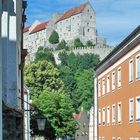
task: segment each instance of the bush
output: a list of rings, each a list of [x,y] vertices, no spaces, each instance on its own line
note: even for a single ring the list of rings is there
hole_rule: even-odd
[[[53,31],[49,38],[49,43],[54,44],[60,43],[59,42],[59,36],[57,32],[55,31]]]

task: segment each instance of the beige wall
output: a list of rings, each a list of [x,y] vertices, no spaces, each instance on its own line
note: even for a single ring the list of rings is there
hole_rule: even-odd
[[[111,140],[113,136],[114,137],[117,139],[119,137],[123,140],[129,140],[131,137],[134,138],[138,137],[140,140],[140,122],[137,122],[136,119],[136,97],[139,96],[140,96],[140,80],[137,80],[136,77],[136,55],[139,54],[140,54],[140,45],[137,45],[134,49],[129,52],[124,56],[118,60],[115,64],[112,65],[99,75],[99,77],[98,77],[102,87],[102,81],[105,77],[105,95],[100,95],[102,96],[98,97],[98,109],[106,108],[105,109],[105,124],[101,123],[101,125],[98,126],[98,136],[102,138],[103,137],[107,140]],[[130,123],[129,118],[129,100],[130,98],[134,98],[134,122]],[[129,81],[129,62],[132,58],[134,61],[134,80],[131,84]],[[119,88],[117,84],[118,82],[117,75],[117,71],[121,66],[122,76],[122,86],[120,87]],[[118,103],[121,102],[122,106],[122,122],[120,123],[118,123]],[[116,120],[115,124],[112,124],[112,105],[115,104],[116,110]],[[112,90],[111,82],[112,80],[112,72],[115,72],[115,90]],[[107,122],[107,106],[110,106],[110,124],[108,127]],[[110,77],[110,91],[111,92],[107,93],[107,79],[106,81],[108,74]],[[99,88],[98,90],[98,95],[99,93]],[[101,117],[102,115],[102,110],[101,112]],[[101,122],[102,122],[102,116],[101,118]],[[101,89],[101,94],[102,92],[102,88]]]

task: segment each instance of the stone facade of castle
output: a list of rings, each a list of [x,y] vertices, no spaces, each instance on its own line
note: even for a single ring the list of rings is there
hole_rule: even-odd
[[[100,36],[97,34],[96,25],[96,19],[95,12],[92,7],[90,3],[84,3],[86,4],[81,4],[81,5],[75,8],[73,8],[67,11],[63,14],[54,14],[50,20],[43,23],[38,22],[40,21],[35,21],[32,25],[25,28],[24,31],[24,48],[26,48],[29,50],[29,54],[27,58],[29,62],[30,61],[33,61],[37,50],[40,46],[50,48],[55,47],[51,45],[48,40],[53,30],[55,30],[58,32],[59,36],[59,41],[64,40],[68,43],[66,44],[72,44],[74,40],[74,39],[79,38],[83,43],[84,45],[88,40],[92,41],[92,43],[96,45],[105,46],[106,44],[106,40],[104,37]],[[108,50],[106,47],[106,51],[108,52]]]

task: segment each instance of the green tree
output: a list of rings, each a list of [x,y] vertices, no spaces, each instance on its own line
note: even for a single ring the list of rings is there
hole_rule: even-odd
[[[43,111],[45,116],[46,116],[49,122],[50,122],[56,133],[56,137],[61,137],[67,135],[73,135],[75,131],[76,122],[75,121],[73,117],[73,111],[72,105],[70,101],[70,99],[65,93],[51,92],[50,92],[46,90],[45,89],[44,93],[39,96],[35,102],[35,103],[39,109]]]
[[[93,103],[93,97],[92,99],[94,85],[93,84],[93,73],[92,69],[100,62],[99,60],[99,56],[95,54],[86,54],[82,55],[78,54],[76,55],[73,53],[67,54],[69,53],[64,52],[62,53],[61,53],[59,57],[62,63],[61,64],[59,67],[60,72],[60,76],[64,82],[64,86],[72,101],[73,107],[77,113],[82,106],[86,112],[87,111]]]
[[[80,39],[78,38],[77,37],[74,41],[74,48],[77,48],[84,47],[84,46]]]
[[[69,49],[65,40],[62,40],[58,45],[56,49],[57,50],[63,50],[61,49],[68,50]]]
[[[64,89],[64,85],[62,81],[59,77],[59,70],[56,68],[55,68],[53,64],[45,60],[41,61],[38,61],[28,65],[25,68],[25,84],[30,88],[30,92],[32,97],[37,97],[41,94],[43,90],[47,89],[51,91],[62,91]]]
[[[93,103],[93,70],[91,69],[87,69],[89,70],[77,71],[77,72],[75,76],[75,77],[77,84],[76,93],[79,98],[79,106],[78,110],[80,111],[80,110],[82,106],[84,110],[89,110],[91,106]]]
[[[86,43],[86,47],[94,47],[96,45],[94,44],[93,46],[93,44],[89,39]]]
[[[53,56],[52,52],[48,49],[43,47],[39,47],[38,50],[35,55],[35,59],[36,63],[38,61],[46,60],[54,64],[55,64],[54,56]]]
[[[74,112],[71,101],[68,95],[69,94],[66,94],[64,89],[64,85],[61,79],[60,78],[59,69],[55,68],[53,64],[45,60],[34,62],[31,64],[26,66],[25,69],[25,81],[26,85],[30,88],[31,97],[33,101],[33,105],[43,112],[50,124],[54,131],[56,137],[61,137],[65,135],[70,135],[74,134],[75,130],[75,125],[76,125],[75,121],[73,117],[73,112]],[[48,136],[48,134],[45,135]]]
[[[50,36],[49,39],[49,43],[54,44],[55,44],[59,43],[59,36],[57,32],[55,31],[53,31]]]

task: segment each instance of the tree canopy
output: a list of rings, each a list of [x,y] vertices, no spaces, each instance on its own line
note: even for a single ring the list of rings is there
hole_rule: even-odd
[[[65,40],[62,40],[58,45],[56,49],[57,50],[68,50],[69,49]]]
[[[50,36],[49,39],[49,43],[54,44],[55,44],[59,43],[59,36],[57,32],[55,31],[53,31]]]
[[[84,47],[84,46],[80,39],[78,38],[77,37],[74,41],[74,48],[77,48]]]
[[[93,103],[93,88],[94,90],[93,81],[93,69],[99,62],[99,56],[95,54],[86,54],[82,55],[78,54],[76,55],[73,53],[68,54],[67,52],[62,52],[59,56],[59,57],[61,61],[61,65],[59,66],[60,72],[60,76],[63,80],[65,89],[69,95],[72,101],[73,105],[74,108],[76,112],[79,112],[81,107],[83,107],[85,111],[89,110],[89,109]]]
[[[35,59],[36,63],[38,61],[48,60],[46,61],[51,62],[54,64],[55,64],[55,60],[53,55],[51,51],[51,50],[48,49],[43,47],[39,47],[38,50],[35,55]]]
[[[56,138],[57,137],[61,137],[65,135],[70,135],[74,134],[75,130],[75,127],[76,123],[73,117],[73,109],[70,97],[65,92],[64,88],[64,84],[59,75],[59,70],[51,63],[45,60],[40,61],[34,62],[29,65],[26,66],[25,71],[25,82],[28,87],[29,87],[34,106],[36,107],[43,112],[46,117],[54,130]]]

